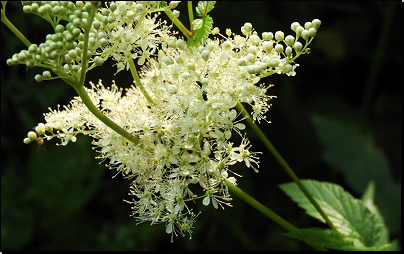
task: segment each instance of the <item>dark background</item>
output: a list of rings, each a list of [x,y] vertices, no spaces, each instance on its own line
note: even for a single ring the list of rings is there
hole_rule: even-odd
[[[401,14],[399,2],[333,2],[329,1],[313,2],[255,2],[219,2],[210,14],[223,35],[227,26],[240,35],[240,26],[249,21],[258,33],[284,31],[285,35],[293,34],[289,25],[296,20],[302,24],[317,18],[323,22],[311,46],[311,54],[302,56],[296,61],[299,65],[295,78],[276,74],[262,81],[274,85],[267,93],[279,97],[271,101],[273,106],[266,115],[272,124],[261,123],[262,130],[301,179],[313,179],[340,184],[356,198],[360,198],[370,180],[374,180],[376,185],[375,201],[389,226],[391,240],[398,239],[401,246],[401,89]],[[51,106],[54,110],[57,104],[66,105],[75,95],[74,89],[59,80],[36,83],[32,77],[43,71],[39,68],[30,69],[27,74],[24,65],[8,67],[5,60],[26,47],[2,23],[1,30],[1,250],[304,250],[312,248],[305,244],[280,235],[286,231],[233,195],[232,207],[215,211],[212,206],[204,207],[200,202],[194,206],[194,211],[202,211],[196,222],[192,239],[177,237],[170,244],[170,235],[166,234],[164,225],[136,224],[135,219],[129,217],[130,205],[121,201],[128,198],[128,181],[118,177],[111,179],[114,174],[93,157],[98,156],[91,148],[91,138],[79,136],[77,142],[64,147],[56,146],[57,140],[47,141],[47,150],[36,153],[32,145],[22,144],[28,131],[44,120],[43,115]],[[292,181],[252,132],[246,129],[254,151],[262,151],[260,172],[256,174],[242,164],[234,166],[230,169],[244,176],[238,180],[239,187],[297,227],[325,227],[307,215],[280,190],[277,185]],[[6,17],[33,43],[42,43],[47,33],[53,33],[51,26],[34,14],[23,14],[20,2],[9,2],[7,6]],[[123,71],[114,77],[116,70],[112,61],[88,73],[86,82],[101,79],[107,87],[114,78],[118,86],[130,87],[130,74]],[[181,20],[188,27],[186,3],[180,3]]]

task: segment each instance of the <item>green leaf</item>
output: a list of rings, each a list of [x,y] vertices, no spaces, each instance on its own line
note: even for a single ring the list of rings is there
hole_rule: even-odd
[[[379,217],[372,214],[370,210],[364,205],[362,201],[353,197],[340,186],[335,184],[324,182],[320,182],[312,180],[303,180],[302,183],[317,202],[335,226],[340,234],[341,233],[345,240],[350,239],[356,242],[360,242],[365,247],[374,247],[377,243],[381,234],[383,227],[385,227]],[[306,210],[307,214],[323,222],[326,222],[294,182],[293,183],[281,184],[280,188],[296,202],[301,207]]]
[[[216,2],[217,1],[199,1],[197,7],[196,6],[196,11],[197,15],[201,17],[204,16],[205,10],[206,10],[206,6],[208,5],[206,14],[205,15],[211,11],[213,9]]]
[[[317,114],[312,116],[312,122],[317,134],[319,140],[324,148],[322,155],[323,160],[335,170],[344,174],[344,178],[355,193],[363,193],[370,180],[374,180],[377,191],[375,198],[380,210],[384,217],[392,232],[399,232],[401,228],[399,220],[401,220],[401,184],[393,175],[389,160],[386,154],[377,144],[375,134],[365,130],[362,126],[367,123],[361,123],[358,119],[357,121],[346,119],[341,117],[337,118]],[[339,102],[335,107],[344,107],[344,111],[354,111],[353,109]]]
[[[193,46],[198,43],[203,43],[207,38],[211,32],[211,31],[213,27],[213,20],[208,14],[201,19],[195,19],[192,24],[193,28],[195,32],[194,36],[189,40],[187,41],[187,45],[189,46]]]
[[[339,233],[334,230],[327,229],[313,228],[306,229],[299,229],[295,231],[282,234],[289,237],[301,240],[311,245],[316,246],[323,247],[331,249],[350,251],[369,251],[382,250],[387,248],[391,246],[390,244],[374,247],[366,247],[356,240],[342,237]]]

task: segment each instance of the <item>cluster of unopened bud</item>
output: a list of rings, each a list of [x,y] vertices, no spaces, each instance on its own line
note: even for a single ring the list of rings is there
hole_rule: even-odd
[[[47,124],[39,123],[34,129],[33,127],[33,131],[29,131],[26,138],[22,141],[26,144],[28,144],[32,142],[32,141],[36,141],[38,145],[44,145],[44,141],[42,137],[42,135],[44,135],[46,131],[51,132],[53,131],[53,127],[49,124]]]
[[[260,74],[264,71],[270,71],[276,69],[278,73],[289,73],[293,70],[293,66],[290,64],[295,58],[301,54],[307,53],[309,49],[307,47],[308,43],[310,43],[309,39],[315,37],[317,33],[317,29],[321,26],[321,20],[315,19],[311,22],[306,22],[303,27],[297,22],[292,23],[291,28],[296,34],[295,36],[291,35],[286,36],[282,31],[278,31],[274,34],[271,32],[264,32],[260,38],[250,23],[245,23],[241,28],[241,32],[247,37],[247,45],[242,49],[237,48],[237,52],[244,51],[237,60],[237,64],[245,67],[249,74]],[[306,46],[305,48],[302,43],[297,40],[301,37],[306,41]],[[282,60],[282,56],[285,56],[286,62]],[[260,54],[261,49],[266,53]],[[230,42],[227,42],[229,47],[231,47]],[[293,52],[294,49],[295,55]]]
[[[14,54],[6,63],[10,66],[20,64],[24,64],[29,68],[37,66],[47,67],[55,71],[60,65],[66,73],[73,75],[80,70],[80,62],[83,54],[84,44],[84,39],[83,28],[86,27],[90,11],[93,7],[91,2],[84,3],[80,1],[76,2],[76,5],[71,2],[64,1],[38,2],[23,1],[23,9],[25,13],[36,13],[49,21],[50,18],[64,20],[69,20],[66,26],[59,24],[54,27],[55,33],[46,35],[46,41],[40,45],[32,44],[28,47],[28,50],[23,50],[19,53]],[[105,32],[99,31],[102,24],[106,25],[114,21],[110,15],[110,9],[104,8],[100,10],[101,21],[95,20],[92,25],[93,30],[89,34],[88,46],[86,55],[87,59],[91,58],[96,49],[107,44]],[[35,80],[39,82],[52,78],[48,70],[46,73],[36,75]],[[97,55],[93,60],[94,66],[99,66],[103,64],[104,60]],[[111,4],[111,9],[116,8],[116,4]]]

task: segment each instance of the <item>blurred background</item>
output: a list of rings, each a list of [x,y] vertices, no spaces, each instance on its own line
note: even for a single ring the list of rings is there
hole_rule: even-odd
[[[375,181],[375,202],[383,215],[390,232],[390,240],[397,240],[398,249],[401,245],[401,90],[403,82],[401,72],[401,10],[398,2],[380,1],[375,2],[289,1],[275,2],[266,1],[250,2],[219,2],[210,14],[222,33],[228,28],[240,35],[240,26],[249,21],[258,33],[282,31],[287,35],[295,35],[290,29],[291,22],[303,23],[318,18],[323,22],[310,48],[312,53],[297,59],[297,76],[273,75],[261,81],[267,84],[275,84],[267,93],[278,97],[271,101],[273,106],[266,115],[272,123],[261,123],[261,129],[301,179],[315,179],[339,184],[356,198],[360,198],[369,182]],[[196,222],[192,241],[185,237],[175,237],[173,244],[163,225],[136,224],[136,220],[129,217],[132,208],[122,199],[128,199],[129,181],[118,177],[111,179],[115,174],[94,158],[97,154],[92,150],[90,137],[79,136],[78,141],[65,147],[56,146],[57,140],[46,142],[47,150],[37,153],[33,144],[26,145],[22,142],[28,131],[44,120],[43,114],[59,105],[66,105],[76,95],[74,89],[59,80],[37,83],[33,77],[43,69],[34,68],[27,71],[25,65],[7,67],[6,59],[26,48],[2,23],[1,35],[1,250],[255,250],[312,250],[308,245],[281,235],[285,230],[233,195],[232,207],[215,210],[212,206],[204,207],[200,201],[193,207],[195,212],[202,211]],[[246,129],[254,151],[262,151],[259,174],[241,164],[229,168],[244,176],[237,181],[240,188],[298,228],[326,227],[310,217],[284,194],[277,185],[292,181],[250,129]],[[8,2],[6,9],[7,18],[32,42],[39,44],[45,40],[46,34],[53,33],[51,26],[35,14],[24,14],[20,2]],[[115,79],[119,87],[131,87],[131,75],[123,71],[116,75],[113,61],[107,61],[103,66],[88,73],[86,83],[102,79],[105,86],[109,86]],[[189,27],[185,3],[180,3],[177,9],[181,12],[180,20]],[[233,134],[234,142],[238,145],[240,138]]]

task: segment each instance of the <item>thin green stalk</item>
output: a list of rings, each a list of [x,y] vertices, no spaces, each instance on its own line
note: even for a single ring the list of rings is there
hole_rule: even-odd
[[[193,33],[192,22],[193,24],[194,18],[192,5],[192,1],[187,1],[188,11],[190,24],[191,34]]]
[[[192,36],[191,32],[175,17],[173,15],[171,11],[169,10],[165,11],[164,11],[169,18],[170,18],[177,27],[187,38],[188,39],[190,39]]]
[[[90,98],[85,90],[84,86],[76,86],[78,87],[74,87],[76,91],[81,98],[83,102],[92,113],[100,120],[115,131],[122,136],[135,144],[139,144],[140,140],[134,136],[130,134],[124,130],[107,117],[93,104]]]
[[[3,9],[2,7],[1,14],[1,22],[5,24],[28,48],[31,44],[31,42],[15,27],[8,19],[5,14],[5,9],[6,1],[2,1]]]
[[[246,120],[265,145],[267,148],[279,163],[283,167],[287,173],[298,186],[300,189],[309,200],[324,219],[330,228],[334,230],[338,231],[331,221],[311,195],[290,167],[278,152],[260,129],[257,124],[255,124],[248,112],[244,108],[241,103],[237,103],[237,108],[242,115],[246,117]]]
[[[138,73],[136,67],[132,58],[130,57],[129,56],[128,61],[132,75],[135,81],[136,86],[140,89],[143,94],[150,104],[155,104],[151,97],[149,95],[146,90],[142,84],[138,75]]]
[[[229,190],[240,198],[247,203],[272,220],[285,229],[291,232],[295,231],[299,229],[297,228],[266,207],[256,200],[234,185],[234,184],[227,180],[225,180],[227,186]],[[314,248],[318,250],[328,250],[324,248],[311,245]]]

